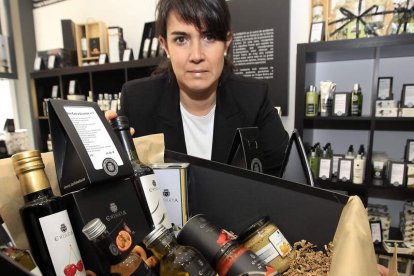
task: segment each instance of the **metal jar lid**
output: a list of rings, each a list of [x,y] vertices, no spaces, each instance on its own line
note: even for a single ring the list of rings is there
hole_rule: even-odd
[[[166,232],[170,230],[166,228],[161,224],[160,224],[145,237],[144,236],[143,242],[146,247],[150,246],[155,240]]]
[[[106,227],[104,223],[98,218],[95,218],[89,222],[83,227],[82,231],[89,240],[94,240],[106,231]]]
[[[264,216],[257,219],[247,227],[239,233],[238,240],[244,243],[246,240],[250,238],[253,233],[254,233],[259,229],[268,223],[270,220],[269,216]]]

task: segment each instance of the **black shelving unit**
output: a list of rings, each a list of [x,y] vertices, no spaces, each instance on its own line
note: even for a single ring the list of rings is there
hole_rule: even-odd
[[[123,84],[127,81],[138,78],[149,76],[158,65],[162,62],[163,58],[155,58],[143,59],[125,62],[112,63],[79,67],[68,67],[48,70],[36,71],[31,73],[34,117],[39,129],[37,148],[43,152],[47,151],[47,137],[49,130],[48,119],[43,110],[43,99],[51,97],[52,89],[54,85],[58,85],[58,96],[63,99],[67,98],[69,83],[72,80],[76,80],[78,85],[78,93],[88,96],[89,91],[93,92],[94,101],[97,101],[99,93],[109,93],[114,94],[120,92]]]
[[[334,131],[338,130],[351,137],[356,130],[366,132],[367,144],[360,142],[366,146],[367,156],[365,183],[361,185],[331,181],[317,180],[318,185],[323,188],[341,190],[360,195],[366,204],[368,197],[375,197],[402,200],[414,197],[414,189],[386,186],[375,186],[372,182],[372,176],[371,159],[374,148],[375,139],[380,131],[395,131],[408,133],[414,130],[414,118],[381,118],[375,117],[375,105],[378,77],[381,77],[383,62],[392,59],[414,57],[414,35],[408,34],[406,35],[390,36],[326,42],[298,44],[297,48],[295,125],[304,139],[305,144],[312,144],[318,141],[307,140],[304,134],[308,131]],[[366,60],[369,65],[369,73],[356,66],[355,70],[366,77],[368,90],[363,91],[364,97],[369,99],[368,112],[361,117],[305,117],[305,93],[308,86],[317,82],[320,73],[317,68],[329,64],[340,64],[346,62],[358,63]],[[349,79],[347,86],[351,91],[354,80]],[[405,83],[412,83],[413,79],[404,80]],[[393,77],[398,77],[400,72],[396,71]],[[355,72],[344,72],[344,74],[355,74]],[[397,145],[401,148],[406,145]],[[408,70],[402,68],[399,70]]]

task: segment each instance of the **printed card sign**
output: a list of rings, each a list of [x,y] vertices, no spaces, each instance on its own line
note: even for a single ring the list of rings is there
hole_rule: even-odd
[[[49,100],[49,122],[57,174],[61,193],[64,194],[78,190],[92,183],[98,183],[110,180],[121,179],[132,175],[132,167],[125,151],[97,104],[93,102],[57,100]]]

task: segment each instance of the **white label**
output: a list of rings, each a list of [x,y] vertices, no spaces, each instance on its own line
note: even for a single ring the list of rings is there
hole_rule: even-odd
[[[339,159],[343,157],[341,156],[333,156],[333,163],[332,174],[337,175],[338,171]]]
[[[71,80],[69,83],[69,89],[68,94],[75,94],[75,88],[76,82],[75,80]]]
[[[336,96],[335,94],[334,109],[334,114],[338,115],[340,116],[345,114],[346,112],[346,94],[337,94]]]
[[[408,161],[410,162],[414,162],[414,142],[410,142],[409,144],[409,148]]]
[[[50,55],[48,58],[48,69],[53,69],[55,65],[55,61],[56,57],[54,55]]]
[[[351,169],[352,161],[348,160],[341,160],[340,164],[339,173],[339,179],[345,181],[350,180],[351,176]]]
[[[279,256],[279,253],[273,245],[274,244],[270,243],[268,244],[256,252],[255,253],[258,257],[266,263],[268,263],[272,261],[274,259]]]
[[[149,49],[151,40],[148,38],[146,38],[144,42],[143,51],[143,58],[147,58],[149,53]]]
[[[105,64],[106,60],[106,54],[100,54],[99,59],[99,64]]]
[[[112,140],[97,113],[92,107],[80,106],[65,106],[64,108],[73,124],[88,154],[95,169],[96,170],[104,169],[103,163],[107,160],[111,159],[117,163],[113,165],[121,166],[123,163],[121,158]]]
[[[86,275],[84,266],[80,254],[69,218],[67,211],[65,210],[60,212],[40,218],[39,219],[40,224],[55,271],[56,275]]]
[[[389,98],[390,94],[390,88],[391,80],[389,79],[381,79],[379,80],[378,89],[378,98],[383,100]]]
[[[288,254],[292,249],[289,243],[279,229],[277,231],[270,236],[269,237],[270,242],[271,242],[276,249],[280,255],[283,258],[287,256]]]
[[[411,176],[409,175],[414,175],[414,165],[412,164],[407,164],[407,186],[409,186],[411,188],[414,184],[414,178],[413,176],[409,177]]]
[[[406,86],[405,88],[404,101],[404,105],[410,108],[414,107],[414,85],[412,86]]]
[[[41,64],[42,60],[41,57],[36,57],[35,59],[34,66],[34,70],[37,71],[41,69]]]
[[[331,159],[321,159],[320,162],[319,178],[326,179],[330,177],[331,171]]]
[[[143,176],[140,179],[145,195],[151,214],[155,227],[161,224],[167,228],[171,228],[171,223],[169,220],[166,208],[160,191],[155,178],[155,174]]]
[[[399,186],[403,184],[404,172],[405,164],[392,164],[391,172],[391,176],[390,183],[395,186]]]
[[[313,23],[311,29],[311,33],[310,42],[317,42],[321,41],[322,37],[323,29],[323,22],[319,22],[321,23]]]
[[[182,228],[186,220],[185,207],[185,203],[182,199],[182,195],[186,196],[186,193],[183,181],[185,181],[181,179],[181,169],[155,169],[154,167],[154,171],[158,185],[164,201],[168,216],[172,223],[176,226],[177,230]]]
[[[381,242],[382,238],[381,225],[380,223],[370,223],[371,229],[372,240],[374,243],[377,242]]]
[[[52,87],[51,98],[53,98],[53,99],[58,97],[58,85],[53,85]]]
[[[125,49],[123,55],[123,61],[125,62],[130,60],[131,50],[132,49]]]

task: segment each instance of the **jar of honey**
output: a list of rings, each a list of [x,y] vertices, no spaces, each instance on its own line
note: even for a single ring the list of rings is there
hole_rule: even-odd
[[[289,267],[289,263],[293,253],[292,247],[281,232],[270,220],[268,216],[265,216],[260,218],[241,232],[238,238],[239,241],[243,243],[244,247],[248,248],[253,252],[267,264],[271,266],[279,272],[282,273],[286,271]]]

